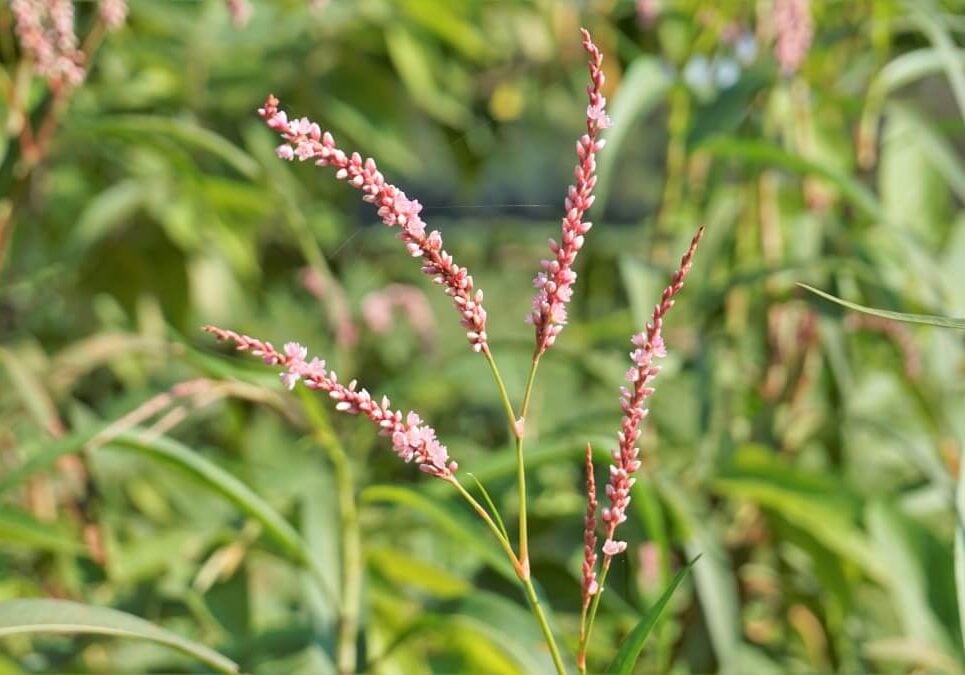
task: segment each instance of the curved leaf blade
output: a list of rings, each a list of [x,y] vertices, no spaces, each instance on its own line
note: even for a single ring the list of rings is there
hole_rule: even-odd
[[[823,298],[855,311],[882,318],[908,323],[913,323],[961,330],[965,330],[965,318],[954,318],[931,315],[926,315],[896,312],[868,307],[847,301],[805,284],[799,282],[797,285]]]
[[[658,600],[647,612],[623,641],[617,654],[606,672],[611,675],[630,675],[638,659],[647,638],[659,619],[677,588],[700,557],[699,554],[677,573]]]
[[[87,605],[70,601],[33,598],[12,600],[0,603],[0,637],[21,634],[54,633],[65,634],[95,634],[144,639],[171,647],[195,658],[221,673],[239,673],[239,665],[210,648],[187,639],[136,616],[110,608]]]

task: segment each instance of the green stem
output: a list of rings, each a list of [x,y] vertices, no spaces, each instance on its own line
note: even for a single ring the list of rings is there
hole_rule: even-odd
[[[578,661],[581,673],[586,673],[586,651],[589,641],[602,594],[605,589],[604,585],[606,580],[612,558],[605,555],[598,578],[597,591],[591,602],[589,610],[589,617],[586,623],[585,632],[581,630],[581,636],[578,651]]]
[[[489,365],[495,381],[499,390],[500,396],[509,425],[514,436],[518,439],[520,435],[520,431],[517,424],[517,419],[505,385],[493,356],[487,344],[482,351]]]
[[[316,438],[326,451],[332,464],[340,515],[342,584],[339,622],[336,643],[336,664],[338,675],[350,675],[357,671],[357,647],[361,601],[362,572],[361,537],[358,510],[355,500],[354,483],[349,459],[330,424],[327,414],[320,414],[316,420]]]
[[[533,355],[533,357],[528,374],[520,412],[520,427],[517,431],[516,442],[517,475],[519,510],[519,540],[520,560],[525,571],[527,581],[529,576],[528,533],[527,498],[524,452],[523,446],[524,438],[523,427],[525,423],[539,361],[539,353]]]
[[[462,485],[455,476],[451,476],[448,480],[459,492],[483,520],[496,537],[512,564],[518,575],[520,575],[520,562],[512,548],[510,541],[504,534],[486,510]]]
[[[529,601],[534,614],[535,615],[546,640],[554,665],[559,675],[566,675],[566,670],[560,653],[551,629],[541,606],[533,584],[531,579],[528,575],[522,581]]]
[[[483,520],[497,539],[509,558],[518,576],[524,587],[529,603],[546,640],[550,653],[557,671],[561,675],[567,675],[559,650],[545,614],[540,603],[530,576],[528,568],[524,570],[520,560],[515,554],[509,540],[503,533],[487,511],[461,484],[456,477],[452,476],[449,481],[472,507]]]

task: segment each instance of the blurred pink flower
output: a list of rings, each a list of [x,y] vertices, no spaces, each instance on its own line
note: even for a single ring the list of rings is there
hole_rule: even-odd
[[[127,0],[99,0],[98,7],[98,13],[108,31],[113,31],[119,29],[125,22],[128,12]]]
[[[250,20],[253,13],[252,8],[248,0],[225,0],[226,5],[232,22],[235,27],[240,29],[246,26]]]
[[[369,293],[362,299],[361,310],[363,319],[372,331],[378,334],[385,334],[391,331],[393,324],[393,313],[398,310],[417,333],[425,346],[431,346],[435,336],[435,322],[429,302],[424,293],[417,287],[404,284],[390,284],[383,289]]]
[[[10,6],[14,17],[16,37],[25,56],[33,62],[35,73],[46,80],[51,87],[58,88],[64,87],[72,88],[80,84],[86,75],[84,54],[78,47],[78,41],[74,28],[74,8],[71,0],[11,0]]]
[[[781,67],[783,73],[787,75],[792,74],[800,68],[810,48],[813,37],[813,24],[810,11],[810,0],[775,0],[773,11],[773,29],[775,33],[775,55]]]

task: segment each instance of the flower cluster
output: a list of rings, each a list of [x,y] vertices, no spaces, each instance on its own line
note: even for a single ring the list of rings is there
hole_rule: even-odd
[[[242,28],[247,25],[251,18],[253,11],[251,6],[247,0],[225,0],[226,5],[232,22],[235,28]]]
[[[308,388],[325,391],[337,402],[336,409],[349,414],[365,416],[379,428],[381,434],[390,438],[395,452],[406,462],[415,462],[423,472],[444,479],[450,479],[459,466],[449,458],[446,447],[437,440],[434,428],[424,424],[415,412],[405,413],[391,409],[389,399],[384,396],[377,402],[366,389],[358,389],[355,379],[347,385],[340,384],[335,373],[326,369],[325,362],[315,358],[307,362],[307,348],[293,342],[286,343],[281,353],[270,343],[212,326],[205,326],[204,330],[214,335],[220,340],[234,343],[239,351],[247,351],[261,358],[266,364],[284,367],[281,380],[291,390],[300,379]]]
[[[613,454],[614,463],[610,468],[610,476],[606,491],[610,506],[603,510],[601,518],[605,524],[606,538],[602,550],[607,559],[623,552],[627,546],[627,542],[615,540],[614,535],[617,526],[626,520],[626,510],[630,502],[630,489],[636,481],[632,476],[640,467],[639,450],[636,444],[640,434],[640,427],[648,412],[645,406],[647,400],[653,391],[649,384],[660,370],[653,360],[666,356],[666,351],[662,335],[663,319],[672,307],[690,269],[695,252],[704,232],[704,228],[699,228],[670,283],[663,291],[660,302],[656,305],[645,330],[631,338],[636,349],[630,354],[633,365],[625,376],[631,387],[621,387],[621,405],[624,415],[618,438],[618,447]]]
[[[775,55],[782,70],[786,74],[792,74],[798,70],[803,62],[810,48],[813,37],[813,23],[810,12],[810,0],[775,0],[773,12],[773,28],[776,36]]]
[[[289,161],[296,157],[301,161],[312,160],[319,166],[330,166],[336,169],[336,178],[345,181],[363,192],[363,200],[377,205],[379,216],[388,227],[400,227],[400,237],[412,257],[422,257],[422,271],[432,277],[435,282],[444,286],[447,294],[451,296],[473,350],[479,352],[488,351],[486,320],[482,291],[474,289],[473,279],[466,269],[455,264],[451,255],[442,248],[442,238],[438,231],[427,232],[425,223],[420,217],[422,206],[418,201],[408,199],[404,192],[386,181],[371,157],[364,160],[358,153],[347,154],[336,146],[330,132],[322,132],[319,125],[306,118],[289,120],[285,112],[278,109],[279,100],[270,95],[259,113],[270,128],[278,132],[286,142],[277,148],[278,157]]]
[[[59,88],[63,87],[72,88],[80,84],[85,76],[85,56],[78,46],[78,41],[74,28],[74,9],[72,0],[10,0],[15,23],[15,29],[19,44],[24,53],[32,62],[37,75],[46,79],[51,87]]]
[[[586,113],[587,132],[578,141],[576,147],[578,162],[575,171],[576,184],[570,186],[564,203],[565,213],[562,223],[560,243],[550,240],[550,248],[554,258],[542,261],[542,271],[534,278],[534,284],[538,290],[533,300],[533,308],[528,320],[534,325],[536,333],[536,354],[540,355],[552,346],[567,320],[566,305],[572,297],[572,286],[578,276],[572,269],[573,263],[592,224],[583,221],[583,217],[594,201],[592,193],[597,181],[595,155],[605,144],[599,137],[599,131],[610,126],[610,120],[605,111],[606,98],[601,93],[605,79],[602,69],[602,53],[592,40],[588,31],[582,28],[583,46],[589,56],[589,69],[591,84],[587,87],[589,102]]]
[[[98,14],[108,31],[114,31],[120,28],[125,22],[128,12],[127,0],[100,0],[98,6]]]

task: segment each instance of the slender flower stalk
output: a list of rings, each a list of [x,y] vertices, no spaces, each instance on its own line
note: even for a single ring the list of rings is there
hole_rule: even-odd
[[[282,352],[277,351],[271,343],[212,326],[205,326],[204,330],[212,334],[220,340],[234,343],[239,351],[247,351],[261,358],[268,365],[282,366],[285,370],[281,375],[282,382],[291,390],[300,379],[309,388],[328,392],[329,396],[337,402],[336,410],[350,414],[366,416],[379,428],[381,435],[390,437],[395,452],[407,463],[414,461],[423,472],[447,480],[451,479],[458,466],[448,455],[447,448],[437,440],[434,428],[424,424],[415,412],[406,413],[391,409],[389,399],[383,396],[381,401],[376,401],[365,388],[358,390],[355,379],[346,386],[340,383],[335,372],[325,369],[325,362],[315,358],[307,362],[307,349],[295,342],[286,343]]]
[[[576,183],[570,186],[564,203],[565,213],[562,222],[560,243],[550,239],[549,246],[554,258],[542,261],[543,270],[535,277],[534,284],[538,290],[533,300],[533,308],[528,320],[534,325],[536,334],[536,358],[552,346],[567,320],[566,306],[572,296],[572,286],[578,276],[571,268],[592,224],[583,221],[583,217],[594,201],[593,190],[597,183],[595,154],[603,148],[605,141],[599,137],[600,130],[610,127],[610,120],[605,111],[606,100],[601,92],[605,79],[602,69],[603,56],[586,29],[581,29],[584,48],[590,57],[588,65],[591,82],[587,89],[589,100],[586,115],[587,132],[576,143],[578,163],[574,171]]]
[[[596,576],[596,567],[597,559],[596,548],[597,544],[596,531],[596,511],[598,506],[591,445],[587,443],[585,456],[586,488],[587,505],[584,522],[584,559],[582,565],[582,596],[579,639],[581,646],[585,640],[587,615],[593,596],[597,594],[599,588]],[[585,653],[582,649],[578,655],[578,665],[581,670],[585,670]]]
[[[673,306],[691,268],[694,255],[705,231],[702,226],[697,231],[672,278],[654,309],[646,329],[631,339],[636,348],[630,355],[633,363],[626,376],[631,388],[621,387],[621,407],[624,414],[618,438],[618,447],[613,453],[614,462],[610,467],[610,477],[605,491],[610,505],[602,511],[601,518],[605,526],[605,540],[602,546],[603,559],[585,621],[585,630],[581,630],[577,659],[581,672],[586,672],[585,660],[587,647],[607,575],[613,558],[626,550],[627,542],[614,539],[616,528],[627,519],[626,510],[630,503],[630,490],[636,479],[632,476],[640,468],[638,440],[642,423],[648,413],[646,402],[654,390],[649,385],[660,371],[653,359],[665,357],[666,349],[662,335],[663,320]]]
[[[451,255],[442,248],[441,234],[437,231],[426,232],[426,225],[419,215],[423,206],[416,200],[409,200],[403,191],[386,181],[371,157],[363,160],[358,153],[347,154],[336,146],[330,132],[322,132],[319,125],[305,118],[289,121],[286,113],[278,109],[279,101],[271,94],[258,112],[270,128],[280,133],[285,142],[276,151],[279,158],[290,161],[297,156],[302,162],[311,159],[319,166],[330,166],[336,169],[336,178],[347,182],[363,192],[363,200],[378,206],[378,215],[388,227],[400,227],[399,236],[413,257],[421,257],[423,262],[422,271],[432,277],[435,282],[445,287],[445,292],[452,297],[473,351],[489,353],[486,330],[486,312],[482,305],[483,292],[475,289],[472,277],[466,269],[455,264]]]

